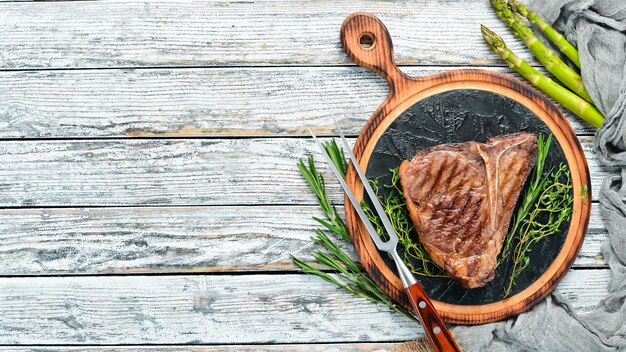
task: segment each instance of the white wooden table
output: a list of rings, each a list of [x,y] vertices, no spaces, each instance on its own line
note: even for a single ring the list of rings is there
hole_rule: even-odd
[[[290,253],[310,259],[314,247],[308,239],[316,225],[309,217],[320,214],[295,165],[298,159],[318,151],[305,132],[310,127],[320,136],[334,136],[333,116],[339,119],[353,137],[386,95],[386,83],[379,77],[350,63],[337,41],[340,24],[349,13],[360,10],[376,13],[392,33],[397,60],[404,71],[415,76],[468,66],[511,73],[483,44],[478,25],[482,22],[502,35],[513,50],[532,60],[491,11],[486,0],[449,1],[401,0],[383,2],[255,0],[184,1],[178,2],[80,1],[0,2],[0,344],[9,349],[43,347],[49,350],[87,349],[184,350],[202,346],[210,352],[239,347],[244,350],[375,350],[421,335],[420,327],[386,309],[348,295],[319,279],[297,273],[289,258]],[[583,313],[605,295],[609,272],[599,252],[606,233],[595,202],[589,231],[577,262],[558,288]],[[569,116],[587,153],[594,190],[610,170],[592,152],[593,130]],[[338,187],[332,187],[332,198],[341,203]]]

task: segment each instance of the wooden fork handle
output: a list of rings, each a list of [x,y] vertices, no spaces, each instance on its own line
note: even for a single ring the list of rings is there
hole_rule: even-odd
[[[432,303],[425,292],[423,288],[418,282],[405,289],[414,310],[422,323],[426,335],[430,341],[433,347],[436,352],[462,351],[456,343],[447,327],[434,308]]]

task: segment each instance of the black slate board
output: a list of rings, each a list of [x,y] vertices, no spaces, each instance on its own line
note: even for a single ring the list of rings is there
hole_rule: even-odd
[[[448,91],[424,98],[402,113],[389,127],[381,137],[375,147],[366,170],[367,177],[371,180],[377,180],[379,185],[391,184],[391,176],[389,169],[398,167],[403,160],[410,160],[417,151],[440,144],[473,141],[484,142],[490,137],[522,131],[532,132],[536,134],[550,134],[549,128],[527,108],[512,99],[496,93],[480,90],[463,89]],[[503,292],[512,268],[512,264],[510,258],[497,268],[495,279],[482,288],[468,289],[462,287],[452,279],[442,278],[416,277],[424,287],[431,299],[453,304],[470,305],[488,304],[502,300]],[[530,255],[530,264],[517,279],[511,295],[518,293],[529,286],[541,276],[557,256],[565,240],[570,221],[562,223],[559,233],[545,238],[534,246]],[[563,162],[567,165],[564,153],[554,137],[544,168],[547,171]],[[387,254],[381,253],[389,268],[395,271],[395,266]],[[380,194],[385,196],[387,191],[384,187],[379,187]],[[402,247],[398,248],[402,257]]]

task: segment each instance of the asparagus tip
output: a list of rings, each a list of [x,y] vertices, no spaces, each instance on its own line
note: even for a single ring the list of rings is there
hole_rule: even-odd
[[[481,24],[481,30],[483,37],[485,41],[490,47],[492,50],[496,50],[498,48],[504,48],[507,46],[506,45],[502,38],[492,31],[485,26]]]
[[[520,14],[525,17],[527,16],[529,8],[524,4],[516,0],[508,0],[508,5],[511,9],[512,10]]]
[[[507,25],[512,28],[516,36],[520,36],[517,32],[512,26],[526,26],[523,21],[514,10],[514,7],[511,6],[512,2],[505,0],[489,0],[490,4],[494,10],[497,16],[504,20]]]
[[[507,1],[505,0],[489,0],[490,4],[494,9],[497,12],[501,12],[507,10],[511,11],[510,10],[508,7]]]

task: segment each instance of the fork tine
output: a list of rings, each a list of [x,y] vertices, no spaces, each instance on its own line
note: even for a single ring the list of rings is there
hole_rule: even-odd
[[[337,120],[334,120],[343,144],[349,155],[355,169],[375,209],[383,224],[386,231],[390,237],[390,241],[396,241],[398,237],[376,194],[371,187],[368,180],[360,166],[360,165],[347,142],[342,129]]]
[[[377,247],[381,250],[388,251],[395,249],[395,243],[393,243],[393,247],[389,248],[392,241],[385,242],[379,237],[377,232],[355,197],[353,193],[344,180],[340,172],[327,154],[325,149],[320,141],[309,128],[309,131],[316,143],[321,150],[323,155],[339,182],[354,208],[364,224],[367,231]]]

